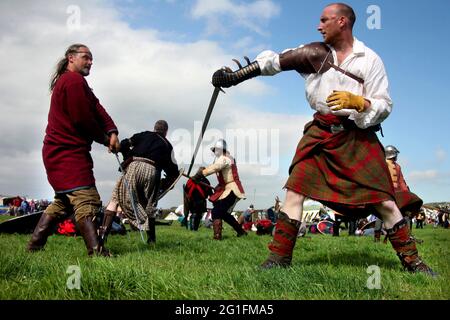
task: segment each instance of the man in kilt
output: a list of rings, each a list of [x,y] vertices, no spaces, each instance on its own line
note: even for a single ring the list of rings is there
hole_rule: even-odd
[[[179,174],[178,167],[173,154],[173,148],[170,142],[166,138],[168,127],[168,123],[164,120],[158,120],[154,126],[154,131],[145,131],[134,135],[130,138],[121,141],[119,150],[123,155],[125,160],[120,167],[126,172],[119,178],[113,191],[111,199],[105,211],[102,225],[99,231],[102,247],[106,241],[106,237],[110,233],[113,218],[116,214],[119,207],[132,226],[141,230],[146,230],[148,237],[147,243],[152,243],[156,242],[155,225],[156,198],[158,190],[169,187]],[[166,177],[160,181],[161,175],[161,171],[165,171]]]
[[[270,254],[267,260],[262,264],[262,268],[285,267],[290,266],[306,197],[319,201],[332,209],[354,218],[367,215],[374,209],[384,222],[390,241],[402,264],[408,271],[435,274],[420,258],[414,240],[410,237],[409,229],[396,203],[396,197],[384,156],[384,151],[375,132],[380,123],[386,119],[392,110],[392,102],[388,92],[388,81],[382,60],[377,54],[353,36],[353,25],[356,19],[353,9],[346,4],[336,3],[324,7],[317,30],[323,35],[324,42],[317,42],[286,50],[279,54],[272,51],[264,51],[258,55],[255,61],[234,72],[226,66],[213,74],[213,85],[217,87],[229,87],[259,75],[271,76],[283,71],[295,70],[305,78],[306,97],[312,109],[316,111],[313,121],[306,124],[289,170],[289,177],[285,185],[287,191],[283,207],[279,214],[273,241],[269,244]]]

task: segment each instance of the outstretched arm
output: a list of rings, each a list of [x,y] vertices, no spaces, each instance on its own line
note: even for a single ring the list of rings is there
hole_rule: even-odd
[[[261,52],[256,58],[254,62],[250,62],[247,58],[248,65],[244,67],[240,67],[238,70],[234,71],[227,67],[217,70],[213,75],[212,82],[214,86],[227,88],[238,84],[244,81],[260,75],[268,76],[277,74],[282,71],[294,70],[302,74],[322,73],[328,70],[333,64],[333,56],[329,47],[325,44],[321,42],[316,42],[301,46],[295,49],[288,49],[279,54],[269,50]]]

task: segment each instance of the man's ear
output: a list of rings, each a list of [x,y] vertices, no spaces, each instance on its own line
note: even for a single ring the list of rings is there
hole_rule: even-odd
[[[338,22],[341,27],[343,27],[350,22],[348,20],[345,16],[342,16],[338,18]]]
[[[67,58],[69,63],[73,63],[74,59],[74,54],[69,54],[68,57],[69,58]]]

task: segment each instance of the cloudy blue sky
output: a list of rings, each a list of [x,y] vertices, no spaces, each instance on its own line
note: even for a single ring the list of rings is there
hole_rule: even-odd
[[[155,121],[162,118],[168,120],[170,127],[169,137],[173,143],[180,166],[187,167],[212,90],[210,79],[213,72],[224,64],[233,67],[232,58],[254,57],[264,49],[279,51],[321,39],[317,27],[322,9],[329,1],[224,0],[74,1],[3,1],[0,5],[0,107],[2,113],[0,129],[0,194],[19,194],[34,198],[52,198],[53,192],[47,181],[41,158],[41,150],[50,98],[48,83],[55,64],[70,44],[80,42],[89,46],[94,55],[94,66],[87,80],[118,126],[121,139],[150,128]],[[379,137],[383,144],[394,144],[400,151],[399,160],[410,188],[427,202],[450,201],[450,184],[449,137],[450,107],[448,98],[450,65],[447,60],[450,2],[445,0],[413,1],[348,1],[358,16],[353,34],[380,55],[387,70],[394,107],[392,114],[383,124],[384,137]],[[242,209],[254,202],[259,209],[272,205],[275,195],[283,196],[282,186],[287,177],[287,170],[304,125],[314,113],[306,103],[302,78],[293,72],[249,81],[220,95],[195,166],[213,161],[208,149],[218,137],[229,139],[238,160],[240,173],[248,198],[236,207]],[[118,175],[115,158],[98,145],[93,150],[97,183],[103,201],[107,201]],[[181,183],[160,204],[165,207],[181,204]]]

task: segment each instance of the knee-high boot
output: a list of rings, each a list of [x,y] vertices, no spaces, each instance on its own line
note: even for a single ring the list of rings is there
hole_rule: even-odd
[[[213,230],[214,234],[213,239],[216,240],[222,240],[222,219],[214,219],[213,222]]]
[[[99,253],[103,253],[104,252],[108,254],[109,254],[109,251],[105,248],[105,244],[107,240],[107,237],[111,231],[113,220],[116,214],[116,212],[108,210],[105,210],[104,212],[102,224],[99,229],[98,235],[99,249]]]
[[[293,250],[296,242],[298,231],[300,227],[300,221],[294,220],[289,218],[286,213],[280,211],[278,217],[272,242],[268,245],[270,252],[269,256],[260,267],[267,269],[279,266],[280,267],[289,267],[291,264]]]
[[[84,240],[87,250],[88,255],[91,256],[99,254],[105,256],[110,256],[109,252],[105,251],[100,252],[98,237],[97,231],[94,223],[91,217],[82,217],[77,223],[79,227],[80,232]]]
[[[31,252],[36,251],[43,249],[51,232],[51,229],[55,226],[58,221],[58,217],[48,215],[44,212],[35,228],[31,238],[27,246],[27,250]]]
[[[381,240],[381,232],[382,234],[381,230],[375,230],[374,233],[374,242],[380,242]]]
[[[392,229],[387,230],[388,237],[402,264],[405,269],[410,272],[422,272],[431,276],[437,276],[437,274],[428,266],[422,261],[418,254],[414,238],[411,237],[409,227],[405,219],[401,219]]]

